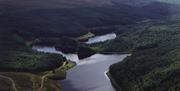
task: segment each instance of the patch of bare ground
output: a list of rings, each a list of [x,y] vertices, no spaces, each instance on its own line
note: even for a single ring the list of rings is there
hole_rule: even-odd
[[[42,76],[37,75],[29,73],[24,73],[8,72],[0,72],[0,91],[61,91],[61,89],[59,83],[56,81],[48,79],[45,79],[43,83],[42,82],[43,79]]]

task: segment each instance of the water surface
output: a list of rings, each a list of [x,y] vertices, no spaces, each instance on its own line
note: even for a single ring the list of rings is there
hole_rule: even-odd
[[[87,44],[91,44],[95,43],[102,42],[109,40],[115,39],[117,36],[115,33],[110,33],[108,34],[103,35],[99,36],[96,36],[92,38],[88,39],[87,43],[86,41],[85,43]]]
[[[109,79],[106,75],[106,73],[108,70],[110,65],[121,61],[126,57],[129,55],[112,54],[108,55],[102,54],[95,54],[87,58],[80,60],[79,59],[77,54],[66,54],[60,51],[58,51],[54,48],[56,47],[51,47],[43,46],[45,47],[39,46],[34,46],[33,49],[40,52],[50,53],[54,53],[62,55],[68,59],[77,63],[77,66],[71,69],[67,72],[67,77],[65,80],[61,81],[60,81],[63,91],[115,91],[115,89],[113,88]],[[111,34],[101,35],[103,36],[98,36],[91,38],[86,42],[84,43],[89,44],[90,44],[107,41],[107,40],[111,40],[116,38],[116,34],[114,33],[109,33]]]
[[[74,61],[77,63],[79,63],[79,59],[77,54],[70,54],[72,53],[67,54],[60,51],[56,50],[56,48],[51,46],[33,46],[32,49],[38,51],[38,52],[51,53],[59,54],[65,57],[66,57],[66,59]]]
[[[67,78],[65,80],[61,81],[61,84],[63,91],[115,91],[115,90],[111,84],[110,80],[109,79],[106,75],[106,73],[110,65],[115,63],[118,62],[122,61],[127,55],[115,55],[117,54],[112,55],[96,54],[88,58],[79,61],[81,62],[77,65],[77,66],[72,69],[68,71],[67,76]]]

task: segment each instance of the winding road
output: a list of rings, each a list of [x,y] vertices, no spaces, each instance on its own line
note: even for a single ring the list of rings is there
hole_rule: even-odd
[[[4,78],[9,80],[10,82],[11,80],[13,90],[15,91],[19,91],[16,87],[16,83],[15,82],[12,78],[2,75],[0,75],[0,78]]]
[[[42,91],[43,89],[46,78],[53,72],[51,71],[50,70],[47,74],[41,77],[41,85],[39,89],[38,90],[38,91]],[[62,66],[59,68],[57,69],[60,69],[66,66],[66,62],[64,62]]]

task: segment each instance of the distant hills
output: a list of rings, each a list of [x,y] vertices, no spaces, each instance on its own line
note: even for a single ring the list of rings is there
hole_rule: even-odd
[[[174,0],[28,0],[30,1],[26,0],[1,0],[0,2],[0,6],[2,10],[5,8],[11,10],[25,10],[40,9],[44,9],[61,8],[71,8],[94,7],[102,7],[115,6],[121,4],[137,6],[143,6],[155,1],[171,3],[177,4],[180,1]]]
[[[0,3],[1,7],[2,7],[14,10],[17,9],[15,10],[31,9],[40,9],[44,8],[48,9],[53,8],[70,8],[87,7],[96,7],[113,6],[117,4],[126,4],[130,5],[135,4],[140,4],[145,3],[153,0],[145,0],[147,1],[143,0],[28,0],[30,1],[26,0],[1,0]]]
[[[157,0],[163,2],[176,4],[180,4],[180,1],[178,0]]]
[[[141,0],[67,0],[33,0],[29,1],[25,0],[1,0],[0,3],[0,22],[2,25],[1,24],[0,28],[5,27],[2,29],[5,29],[10,26],[13,31],[24,32],[22,31],[27,31],[29,32],[25,32],[25,36],[29,36],[33,34],[32,33],[36,32],[36,36],[50,36],[48,35],[56,36],[60,36],[64,35],[69,36],[74,36],[74,35],[78,36],[86,33],[95,27],[100,27],[118,25],[135,24],[133,23],[147,19],[160,19],[165,17],[171,14],[171,10],[167,9],[170,7],[177,7],[171,4],[167,4],[163,5],[165,3],[153,2],[155,0],[145,0],[147,1]],[[161,5],[164,7],[159,7],[157,6]]]
[[[180,30],[180,21],[174,20],[167,21],[166,19],[173,15],[178,16],[180,9],[178,4],[179,0],[0,0],[0,65],[1,71],[41,71],[53,69],[61,66],[65,58],[61,56],[53,54],[51,55],[42,53],[38,53],[32,50],[32,43],[44,40],[53,44],[57,42],[59,47],[64,46],[64,44],[69,45],[68,48],[77,44],[69,41],[73,41],[77,42],[73,38],[87,33],[92,30],[93,33],[100,32],[99,34],[103,34],[107,30],[111,32],[116,30],[118,35],[116,39],[111,41],[105,42],[102,47],[106,51],[132,51],[132,56],[127,58],[122,63],[115,64],[110,67],[110,72],[114,78],[124,91],[179,91],[180,83],[180,55]],[[89,50],[83,45],[80,51]]]
[[[173,4],[161,2],[153,2],[149,4],[142,7],[143,8],[148,11],[154,13],[158,13],[162,15],[171,15],[176,13],[180,13],[180,5]]]

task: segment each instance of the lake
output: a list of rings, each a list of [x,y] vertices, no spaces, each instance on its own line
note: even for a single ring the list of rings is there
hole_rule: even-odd
[[[121,61],[126,57],[129,55],[120,55],[116,54],[110,55],[98,54],[96,54],[92,56],[84,59],[79,61],[81,62],[75,67],[73,69],[69,70],[67,74],[67,78],[65,80],[61,81],[61,84],[63,91],[115,91],[115,90],[111,84],[111,83],[109,79],[106,75],[106,73],[108,70],[109,66],[113,64]]]
[[[60,81],[62,88],[63,91],[115,91],[115,90],[111,84],[110,80],[109,79],[106,75],[106,73],[108,70],[110,65],[121,61],[129,55],[127,54],[121,55],[123,54],[95,54],[87,58],[83,59],[79,59],[77,54],[66,54],[60,51],[58,51],[54,48],[56,47],[38,46],[34,46],[33,49],[40,52],[50,53],[54,53],[62,55],[68,59],[77,63],[77,66],[71,69],[67,72],[67,78],[64,80]],[[104,35],[100,36],[97,36],[93,38],[91,38],[85,43],[89,44],[101,42],[108,40],[110,40],[116,38],[116,34],[112,33]]]
[[[91,44],[101,42],[105,42],[105,41],[114,39],[118,36],[114,33],[108,33],[108,34],[97,36],[94,37],[87,40],[89,41],[85,42],[87,44]]]

